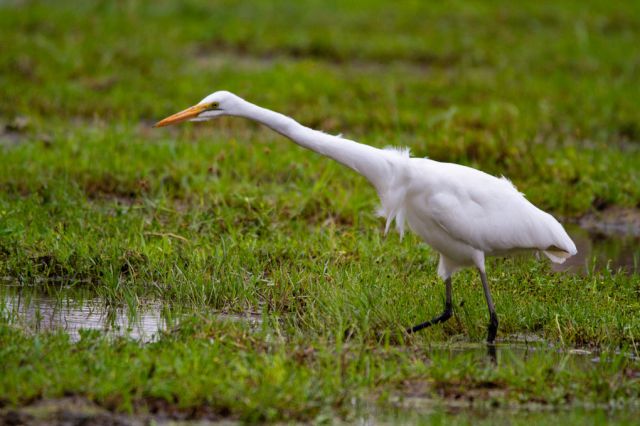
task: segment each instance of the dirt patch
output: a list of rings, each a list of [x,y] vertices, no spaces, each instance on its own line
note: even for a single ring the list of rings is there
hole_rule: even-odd
[[[30,123],[29,117],[22,116],[18,116],[6,123],[0,122],[0,146],[7,147],[11,147],[19,144],[25,141],[28,137],[27,131]]]
[[[133,181],[123,181],[116,177],[109,174],[105,174],[97,178],[91,178],[86,181],[84,185],[84,191],[89,199],[112,199],[126,205],[134,204],[137,200],[143,197],[150,190],[150,184],[146,179],[141,179]]]
[[[485,381],[476,383],[462,382],[444,382],[436,384],[434,387],[435,392],[441,397],[450,402],[450,404],[456,402],[460,404],[468,404],[471,406],[476,401],[488,402],[495,406],[499,405],[498,400],[504,400],[509,392],[505,385],[494,381]]]
[[[468,409],[478,406],[499,406],[501,401],[505,400],[509,393],[509,389],[503,384],[495,381],[473,382],[468,381],[462,382],[434,382],[430,380],[410,380],[403,383],[397,397],[396,395],[394,405],[403,409],[426,409],[436,407],[444,407],[447,411],[456,412],[462,409]]]
[[[75,397],[67,397],[67,398],[38,401],[28,406],[12,409],[7,409],[0,411],[0,425],[44,425],[83,425],[106,426],[135,426],[148,424],[148,419],[112,413],[85,398]]]
[[[40,400],[25,406],[0,410],[0,426],[18,426],[23,425],[48,426],[52,425],[77,426],[140,426],[152,424],[159,425],[195,424],[200,425],[208,425],[237,424],[234,420],[222,418],[220,413],[206,407],[199,407],[189,411],[180,410],[165,401],[148,401],[140,406],[137,414],[126,414],[113,412],[83,397],[74,396],[64,398]]]

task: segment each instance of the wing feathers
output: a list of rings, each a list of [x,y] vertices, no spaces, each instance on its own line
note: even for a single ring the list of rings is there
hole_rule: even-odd
[[[449,165],[442,173],[438,190],[426,200],[426,209],[431,218],[437,223],[452,237],[488,254],[497,254],[522,249],[541,249],[552,261],[560,263],[577,252],[575,245],[562,226],[554,217],[534,206],[507,179],[499,178],[462,166]]]

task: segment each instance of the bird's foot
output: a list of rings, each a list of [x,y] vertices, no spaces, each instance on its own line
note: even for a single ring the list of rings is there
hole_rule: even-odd
[[[490,317],[490,321],[488,327],[488,332],[487,343],[491,345],[494,344],[497,333],[498,326],[499,324],[498,319],[496,314],[491,314]]]
[[[412,327],[406,329],[406,334],[411,334],[421,330],[428,327],[444,322],[451,318],[453,312],[451,307],[447,307],[441,315],[430,320]]]
[[[488,343],[487,346],[487,355],[492,364],[497,365],[497,356],[496,345],[493,343]]]

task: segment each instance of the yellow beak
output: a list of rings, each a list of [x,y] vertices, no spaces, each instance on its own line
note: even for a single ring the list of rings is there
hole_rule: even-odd
[[[156,123],[153,127],[161,127],[182,122],[198,116],[202,112],[206,110],[208,106],[205,104],[199,104],[186,109],[170,116]]]

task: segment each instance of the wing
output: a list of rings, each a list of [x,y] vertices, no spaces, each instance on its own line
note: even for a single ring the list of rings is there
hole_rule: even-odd
[[[558,221],[550,215],[534,206],[505,178],[498,178],[467,167],[452,165],[448,165],[449,170],[443,169],[436,189],[426,200],[427,214],[453,238],[466,243],[488,254],[496,254],[521,249],[542,249],[552,261],[561,263],[567,258],[576,253],[575,245]]]

